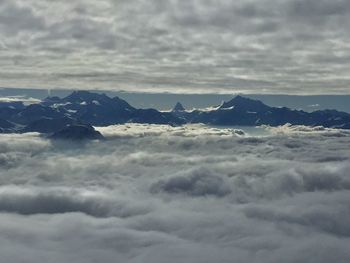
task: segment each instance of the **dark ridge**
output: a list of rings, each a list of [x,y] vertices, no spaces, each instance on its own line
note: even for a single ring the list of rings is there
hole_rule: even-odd
[[[32,122],[21,130],[21,132],[30,132],[49,133],[53,133],[57,131],[59,131],[65,128],[70,125],[76,124],[79,122],[78,121],[72,118],[64,116],[65,117],[59,118],[42,118],[38,120],[36,120]]]
[[[51,139],[74,140],[72,141],[93,140],[103,140],[104,138],[102,134],[94,129],[94,127],[90,125],[76,124],[72,125],[70,125],[63,129],[57,132],[50,136]]]

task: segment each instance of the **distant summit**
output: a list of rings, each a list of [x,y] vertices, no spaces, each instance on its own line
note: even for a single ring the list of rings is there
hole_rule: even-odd
[[[231,100],[227,102],[225,102],[218,108],[221,109],[234,109],[235,107],[240,109],[242,110],[246,110],[259,111],[268,109],[270,107],[259,101],[248,98],[238,95]]]
[[[172,112],[181,112],[186,110],[180,102],[177,102],[173,109],[172,108]]]
[[[277,126],[289,123],[293,125],[318,126],[322,126],[330,128],[343,128],[350,127],[350,114],[333,110],[326,110],[311,112],[311,113],[299,110],[294,110],[284,107],[271,107],[258,100],[255,100],[241,96],[235,96],[232,100],[223,103],[218,107],[203,111],[199,110],[183,115],[187,123],[201,123],[214,125],[247,126],[255,126],[264,125]]]
[[[112,98],[103,93],[102,94],[98,93],[95,93],[87,91],[74,91],[74,92],[62,99],[61,100],[62,102],[66,102],[74,104],[78,104],[87,106],[90,105],[109,107],[113,109],[135,109],[131,106],[125,101],[117,97]]]

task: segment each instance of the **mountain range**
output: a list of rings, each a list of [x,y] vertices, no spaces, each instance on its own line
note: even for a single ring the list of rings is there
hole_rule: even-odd
[[[223,103],[219,106],[205,110],[196,110],[192,111],[176,110],[181,107],[178,104],[176,109],[174,108],[173,113],[174,115],[184,119],[187,123],[202,123],[216,125],[228,125],[251,126],[267,125],[274,126],[284,125],[288,123],[294,125],[318,126],[322,126],[330,128],[350,129],[350,114],[334,110],[322,110],[311,112],[307,112],[300,110],[295,110],[284,107],[271,107],[265,104],[260,101],[247,98],[240,96],[235,96],[232,100]]]
[[[26,106],[19,102],[0,103],[0,133],[11,133],[38,132],[57,137],[62,133],[66,139],[70,131],[74,131],[74,138],[79,137],[79,132],[85,126],[85,132],[90,132],[92,126],[105,126],[117,124],[134,123],[180,125],[188,123],[200,123],[214,125],[227,125],[254,126],[265,125],[276,126],[288,123],[295,125],[320,126],[344,129],[350,129],[350,114],[334,110],[322,110],[311,112],[290,109],[285,107],[270,107],[260,101],[238,96],[216,107],[194,110],[186,110],[180,103],[176,104],[172,111],[162,112],[155,109],[137,109],[124,100],[117,97],[112,98],[104,94],[94,93],[86,91],[75,91],[64,98],[54,97],[48,97],[40,103]]]

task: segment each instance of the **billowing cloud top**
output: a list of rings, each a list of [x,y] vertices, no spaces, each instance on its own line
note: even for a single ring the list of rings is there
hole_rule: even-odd
[[[83,263],[98,262],[155,263],[168,262],[273,263],[316,262],[320,263],[339,262],[350,262],[350,180],[349,173],[350,165],[350,132],[330,129],[285,126],[272,130],[268,136],[253,136],[238,134],[232,129],[220,129],[189,125],[181,127],[154,125],[127,124],[98,129],[106,136],[106,140],[75,144],[47,140],[34,133],[0,135],[0,248],[1,262],[68,262]]]
[[[0,46],[1,86],[39,87],[48,88],[60,87],[125,89],[131,91],[205,92],[306,93],[347,93],[349,89],[349,50],[350,2],[346,0],[210,0],[203,1],[195,0],[131,0],[127,1],[101,0],[50,1],[46,0],[0,0]]]

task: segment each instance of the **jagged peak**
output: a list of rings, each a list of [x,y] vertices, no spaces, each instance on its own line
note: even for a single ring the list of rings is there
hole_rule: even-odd
[[[177,102],[172,111],[176,112],[181,111],[185,111],[186,110],[180,102]]]

